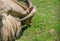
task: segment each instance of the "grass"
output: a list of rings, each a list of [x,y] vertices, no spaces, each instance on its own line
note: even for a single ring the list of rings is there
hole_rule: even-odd
[[[26,30],[24,32],[21,38],[16,41],[60,41],[60,0],[31,0],[34,5],[36,6],[37,10],[32,20],[32,22],[33,22],[31,27],[30,27]]]

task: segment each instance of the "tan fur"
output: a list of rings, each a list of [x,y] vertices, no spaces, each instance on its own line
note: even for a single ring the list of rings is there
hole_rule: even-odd
[[[31,1],[29,0],[24,0],[27,2],[25,2],[27,5],[27,7],[25,6],[25,9],[28,9],[26,11],[30,13],[28,14],[26,14],[25,17],[24,17],[21,19],[19,20],[24,21],[24,22],[21,23],[24,23],[25,22],[25,24],[27,24],[31,23],[32,16],[33,16],[36,10],[36,7],[32,5]],[[19,4],[20,3],[15,0],[13,0],[14,2],[21,6],[22,5],[21,3]],[[31,11],[30,8],[32,7],[33,7]],[[22,6],[23,8],[24,6],[25,5]],[[27,16],[26,17],[26,15],[27,15]],[[20,15],[20,17],[21,17],[21,16]]]
[[[2,19],[0,23],[0,27],[1,29],[0,29],[0,34],[1,36],[0,37],[1,38],[1,41],[15,41],[16,37],[18,37],[21,30],[21,21],[24,21],[24,22],[22,22],[23,23],[25,22],[25,24],[29,24],[32,18],[32,16],[34,15],[34,12],[35,12],[35,7],[33,6],[33,9],[31,10],[31,12],[28,13],[28,15],[27,15],[27,11],[23,9],[25,9],[20,6],[19,4],[11,0],[0,0],[0,16],[2,16]],[[21,18],[21,16],[23,16],[22,19],[18,19]],[[28,9],[27,7],[26,9]],[[29,9],[30,12],[30,9]],[[30,8],[30,6],[29,7]],[[32,7],[32,6],[31,7]],[[27,15],[27,16],[26,15]],[[0,17],[1,18],[1,17]],[[17,18],[17,19],[16,19]]]
[[[13,1],[20,6],[25,10],[28,9],[28,6],[25,5],[20,3],[20,2],[17,1],[19,0],[11,0]]]
[[[18,16],[19,17],[20,16],[20,17],[24,15],[27,15],[27,11],[29,11],[29,10],[25,11],[21,6],[19,6],[17,2],[11,0],[0,0],[0,2],[3,2],[0,4],[0,9],[2,9],[2,10],[0,10],[0,13],[2,13],[2,12],[8,12],[8,11],[11,11],[12,12],[11,15],[13,15],[13,16]],[[29,6],[32,7],[32,3],[30,1],[28,1],[29,2]],[[2,7],[1,7],[2,4]],[[31,15],[31,14],[29,13]],[[3,8],[2,8],[3,7]],[[34,9],[35,9],[35,8]],[[9,12],[10,13],[10,12]],[[14,13],[15,12],[15,13]],[[33,13],[32,13],[33,14]],[[33,16],[33,15],[32,16]],[[23,19],[22,20],[23,20]]]
[[[12,16],[15,16],[15,17],[22,18],[20,19],[21,21],[28,20],[31,21],[31,18],[34,14],[35,13],[35,10],[36,8],[32,4],[30,0],[25,0],[25,1],[28,1],[26,3],[28,7],[26,7],[27,10],[24,10],[24,8],[21,8],[24,7],[24,6],[21,7],[21,5],[24,5],[19,3],[19,2],[17,2],[18,0],[0,0],[0,14],[4,12],[8,14],[11,14]],[[31,7],[33,7],[33,9],[32,10],[30,10]],[[27,21],[27,23],[25,22],[25,24],[30,23]],[[30,12],[30,11],[32,11]],[[28,14],[27,13],[28,13]]]
[[[8,12],[10,10],[20,13],[17,15],[22,14],[23,15],[28,13],[20,6],[11,0],[0,0],[0,14],[2,10],[2,12]]]
[[[15,18],[10,15],[6,15],[4,12],[1,16],[2,16],[2,26],[0,27],[1,29],[0,28],[1,33],[0,31],[1,39],[1,41],[12,41],[16,39],[16,37],[18,37],[20,33],[21,29],[21,21],[16,20]]]

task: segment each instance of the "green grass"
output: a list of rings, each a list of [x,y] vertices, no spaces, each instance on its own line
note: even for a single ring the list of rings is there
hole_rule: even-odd
[[[33,22],[31,27],[30,27],[26,30],[24,32],[21,38],[17,40],[20,41],[60,41],[60,0],[31,0],[34,5],[36,6],[37,10],[32,20],[32,22]]]

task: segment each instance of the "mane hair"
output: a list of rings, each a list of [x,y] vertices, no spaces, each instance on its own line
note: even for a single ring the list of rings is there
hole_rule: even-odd
[[[0,23],[0,40],[3,41],[15,41],[15,40],[19,35],[21,31],[21,22],[15,19],[15,17],[10,16],[12,15],[8,15],[4,13],[0,15],[0,20],[1,18]]]

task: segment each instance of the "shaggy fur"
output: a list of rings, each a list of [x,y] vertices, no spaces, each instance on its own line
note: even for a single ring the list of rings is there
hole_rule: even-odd
[[[29,24],[31,23],[32,16],[34,15],[35,10],[34,6],[32,9],[29,9],[29,13],[28,13],[19,5],[13,1],[11,0],[0,0],[0,41],[16,41],[14,40],[20,36],[21,35],[19,35],[21,31],[21,20],[22,22],[22,23]],[[11,17],[11,15],[12,15],[12,16]],[[19,20],[19,18],[20,18],[20,19]]]
[[[21,22],[17,20],[13,17],[10,15],[8,15],[4,13],[5,14],[0,15],[0,17],[2,20],[0,22],[0,40],[3,41],[15,41],[15,40],[19,35],[21,31]]]

